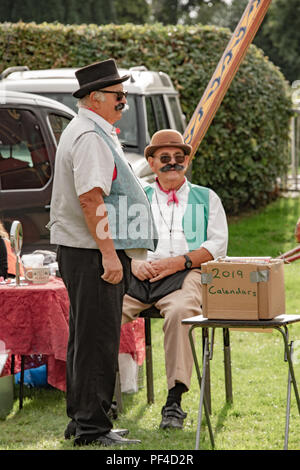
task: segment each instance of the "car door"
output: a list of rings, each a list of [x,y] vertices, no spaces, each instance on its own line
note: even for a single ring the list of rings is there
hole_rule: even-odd
[[[60,134],[72,117],[58,113],[51,109],[18,104],[8,104],[0,106],[0,217],[8,231],[13,220],[18,220],[23,224],[24,246],[23,252],[29,252],[39,248],[49,248],[49,232],[45,227],[49,220],[49,210],[51,197],[53,177],[55,153]]]

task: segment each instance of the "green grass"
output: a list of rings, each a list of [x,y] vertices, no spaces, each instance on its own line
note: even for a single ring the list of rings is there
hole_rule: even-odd
[[[295,226],[297,221],[300,216],[300,197],[295,198],[282,198],[270,204],[263,210],[256,211],[239,217],[234,217],[229,220],[229,239],[228,256],[271,256],[275,257],[295,247],[296,244],[294,234]]]
[[[284,360],[283,342],[279,332],[267,333],[258,333],[238,331],[231,331],[231,350],[233,385],[233,405],[225,404],[224,370],[223,365],[223,342],[221,330],[216,330],[213,359],[210,364],[211,370],[212,412],[211,419],[215,436],[216,450],[278,450],[283,449],[285,425],[285,413],[288,367]],[[167,391],[165,379],[162,320],[152,320],[152,333],[155,400],[154,405],[148,405],[145,386],[135,394],[123,394],[124,411],[115,422],[115,427],[125,427],[130,429],[130,435],[142,439],[142,444],[133,448],[137,449],[162,450],[192,450],[195,446],[196,427],[199,402],[199,390],[194,370],[190,391],[183,396],[182,407],[188,414],[183,431],[163,431],[159,429],[161,407],[165,401]],[[0,450],[73,450],[73,441],[64,441],[63,432],[68,421],[65,411],[65,394],[55,389],[27,389],[23,409],[19,412],[17,395],[12,412],[4,421],[0,421]],[[275,256],[296,246],[294,238],[294,229],[300,213],[300,200],[289,198],[276,201],[263,210],[230,220],[229,230],[230,234],[229,256]],[[300,313],[300,260],[285,266],[285,276],[287,313]],[[300,449],[300,420],[292,388],[289,442],[289,450],[296,450]],[[207,428],[203,419],[200,444],[202,449],[211,449]],[[300,324],[290,325],[290,339],[300,340]],[[300,361],[294,367],[300,389]],[[201,342],[201,331],[196,329],[197,345],[200,352]],[[81,449],[98,449],[98,447],[90,446]]]

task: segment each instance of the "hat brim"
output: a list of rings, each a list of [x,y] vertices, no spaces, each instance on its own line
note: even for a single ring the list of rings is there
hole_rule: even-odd
[[[145,148],[144,152],[144,156],[148,159],[151,156],[153,156],[153,153],[157,150],[164,147],[174,147],[181,148],[185,153],[185,155],[190,155],[192,148],[193,147],[188,144],[180,144],[172,143],[169,144],[165,143],[167,144],[155,145],[149,145]]]
[[[93,91],[100,90],[106,87],[121,83],[128,80],[130,77],[130,75],[126,75],[117,79],[105,80],[102,79],[100,80],[95,81],[83,86],[74,92],[73,95],[76,98],[81,98],[90,93]]]

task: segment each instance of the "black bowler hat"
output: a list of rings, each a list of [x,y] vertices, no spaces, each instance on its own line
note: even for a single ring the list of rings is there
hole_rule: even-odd
[[[131,75],[125,75],[121,77],[120,76],[114,59],[109,59],[104,61],[95,63],[84,67],[76,71],[75,74],[80,86],[78,90],[73,93],[73,96],[77,98],[81,98],[93,91],[97,90],[120,83],[129,79]]]

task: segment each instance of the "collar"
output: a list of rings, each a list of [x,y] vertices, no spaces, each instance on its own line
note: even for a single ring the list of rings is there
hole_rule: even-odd
[[[173,189],[169,190],[164,190],[159,182],[158,177],[156,177],[156,183],[158,187],[160,190],[161,191],[168,195],[167,205],[168,205],[172,202],[176,204],[177,206],[179,203],[179,199],[178,201],[177,193],[179,194],[183,189],[186,185],[186,178],[185,178],[183,183],[178,190]]]
[[[85,117],[90,119],[97,123],[108,135],[117,136],[117,131],[115,127],[98,114],[90,108],[85,108],[81,107],[80,109],[79,107],[78,115],[81,117]]]

